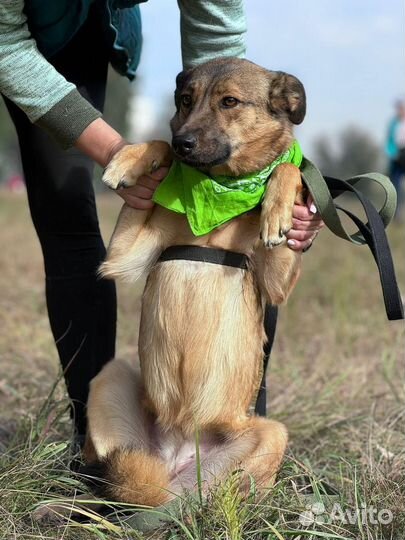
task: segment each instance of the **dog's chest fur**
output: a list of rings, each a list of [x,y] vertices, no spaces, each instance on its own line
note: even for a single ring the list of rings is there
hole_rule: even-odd
[[[149,275],[143,297],[139,350],[142,372],[149,406],[156,415],[160,424],[168,428],[176,425],[186,432],[192,432],[196,423],[202,427],[220,425],[236,418],[244,419],[260,379],[264,335],[262,321],[263,315],[261,299],[252,269],[246,270],[207,263],[187,261],[170,261],[156,264]],[[183,232],[176,237],[176,244],[191,243],[237,250],[248,254],[253,247],[253,238],[258,236],[258,211],[232,221],[229,225],[221,227],[206,237],[198,238],[187,232],[188,227],[178,227],[178,221],[186,218],[172,214],[165,217],[165,231],[169,237],[172,227]],[[236,385],[240,390],[237,396],[234,391]]]

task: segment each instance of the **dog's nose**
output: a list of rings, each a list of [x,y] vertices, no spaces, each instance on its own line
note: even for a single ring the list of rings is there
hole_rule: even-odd
[[[193,150],[196,145],[196,137],[191,134],[182,135],[173,137],[172,142],[172,146],[175,152],[180,155],[187,155]]]

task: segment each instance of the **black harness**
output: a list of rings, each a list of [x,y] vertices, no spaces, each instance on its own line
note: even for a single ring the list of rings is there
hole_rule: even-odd
[[[174,260],[186,260],[210,263],[224,266],[228,266],[246,270],[248,267],[248,257],[244,254],[236,252],[215,248],[211,248],[192,245],[175,245],[167,248],[161,255],[158,261],[159,262]]]

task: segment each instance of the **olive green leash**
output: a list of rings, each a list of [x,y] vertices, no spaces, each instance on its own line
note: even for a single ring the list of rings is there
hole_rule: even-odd
[[[403,303],[398,287],[391,253],[385,231],[385,227],[389,224],[395,214],[397,199],[396,191],[389,178],[379,173],[369,173],[355,176],[346,180],[323,176],[313,163],[304,157],[300,168],[303,180],[312,196],[314,203],[326,226],[337,236],[358,245],[367,244],[372,252],[378,268],[387,316],[389,320],[404,319]],[[335,203],[334,198],[346,192],[351,192],[362,206],[367,217],[367,223],[363,222],[357,215]],[[368,198],[364,192],[364,180],[367,181],[368,188],[373,184],[379,186],[384,191],[385,197],[381,207],[378,211]],[[348,234],[337,211],[343,212],[359,229],[353,234]]]
[[[300,168],[302,176],[306,185],[323,220],[329,229],[336,235],[355,244],[364,244],[367,242],[360,230],[353,234],[348,234],[343,226],[341,219],[337,211],[340,208],[334,203],[331,190],[326,180],[322,175],[315,165],[310,161],[304,157]],[[354,188],[362,181],[366,181],[372,183],[381,187],[385,194],[385,200],[382,206],[378,212],[385,228],[390,223],[395,213],[397,201],[397,196],[395,188],[388,177],[379,173],[367,173],[352,177],[342,182],[341,189],[341,193],[350,191],[356,194],[350,187]],[[358,191],[361,192],[361,187],[358,186]],[[331,184],[335,182],[328,182]],[[339,179],[333,179],[335,181]]]

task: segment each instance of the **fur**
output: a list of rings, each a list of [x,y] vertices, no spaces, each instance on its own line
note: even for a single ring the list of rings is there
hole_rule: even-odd
[[[187,489],[194,489],[196,481],[196,429],[199,434],[201,467],[205,490],[235,469],[242,470],[241,490],[248,489],[250,476],[262,490],[272,485],[287,446],[287,430],[281,423],[251,415],[248,408],[255,398],[261,377],[264,340],[263,321],[263,302],[279,305],[287,299],[299,276],[301,255],[287,248],[285,236],[292,225],[292,206],[303,197],[300,171],[290,163],[276,167],[268,186],[261,209],[244,214],[202,237],[193,237],[185,217],[158,206],[149,211],[139,211],[124,205],[118,220],[101,273],[104,277],[132,281],[143,275],[148,275],[143,297],[139,343],[140,371],[118,360],[111,361],[92,382],[88,406],[89,431],[85,451],[88,461],[101,463],[108,485],[107,494],[115,500],[155,506],[166,502]],[[237,175],[261,169],[289,147],[293,139],[292,124],[301,122],[305,114],[305,94],[301,83],[293,76],[278,72],[270,72],[248,61],[237,59],[218,59],[179,75],[175,97],[177,110],[171,123],[176,157],[211,173]],[[106,170],[104,180],[112,188],[135,184],[138,176],[170,161],[172,152],[168,144],[159,141],[126,147],[116,155]],[[233,250],[248,255],[250,263],[247,270],[189,261],[157,262],[160,254],[167,246],[189,244]],[[178,142],[186,138],[193,141],[193,148],[186,148]]]

